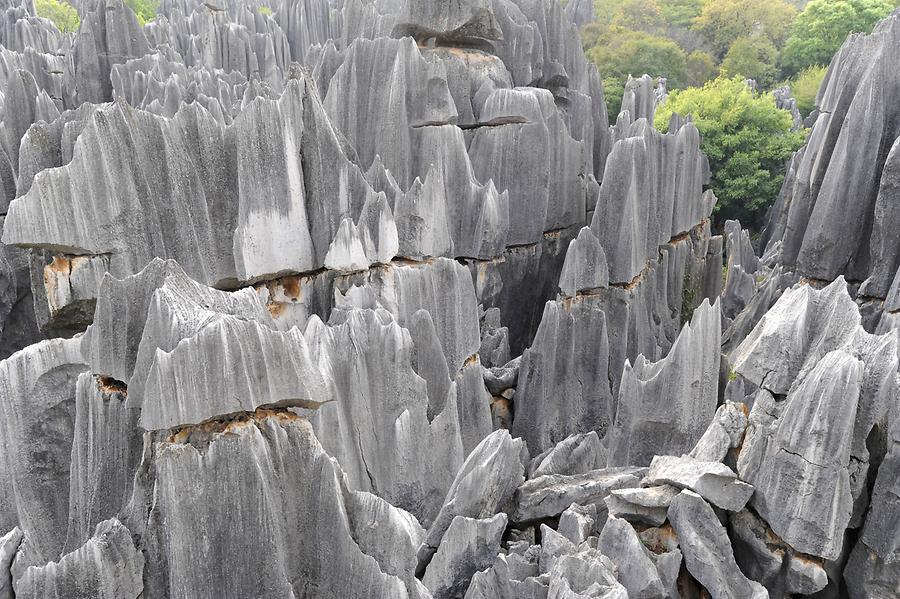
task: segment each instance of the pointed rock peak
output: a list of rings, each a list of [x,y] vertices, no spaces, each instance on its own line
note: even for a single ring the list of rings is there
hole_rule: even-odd
[[[861,317],[859,308],[851,298],[844,277],[840,276],[823,289],[816,289],[810,284],[801,283],[785,291],[775,304],[762,318],[753,330],[732,354],[731,361],[736,372],[756,385],[761,385],[773,393],[786,394],[800,372],[809,370],[828,352],[853,343],[861,328]]]
[[[341,223],[337,232],[328,249],[324,262],[325,268],[342,272],[354,272],[368,269],[369,263],[358,227],[351,219],[345,218]]]
[[[390,206],[384,192],[369,193],[363,206],[358,222],[358,228],[361,233],[364,250],[370,263],[388,264],[399,252],[399,242],[397,226]]]
[[[421,42],[425,42],[433,38],[442,44],[452,45],[481,43],[502,39],[503,35],[494,13],[493,3],[489,0],[455,0],[451,2],[428,0],[409,0],[406,8],[393,32],[394,37],[410,36]]]
[[[570,242],[559,280],[559,288],[563,296],[570,297],[576,296],[578,292],[605,288],[609,287],[609,273],[606,255],[599,241],[589,227],[585,227],[580,230],[577,238]]]

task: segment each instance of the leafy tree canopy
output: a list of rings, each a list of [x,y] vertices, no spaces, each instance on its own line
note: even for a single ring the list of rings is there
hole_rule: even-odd
[[[611,23],[616,26],[639,31],[654,32],[663,22],[660,7],[655,0],[620,0],[618,7],[613,14]]]
[[[77,31],[80,23],[76,9],[71,5],[61,0],[35,0],[35,8],[38,16],[46,18],[53,22],[56,27],[62,32],[73,32]]]
[[[137,17],[139,22],[142,26],[155,19],[159,6],[159,0],[125,0],[125,3],[133,10]]]
[[[694,28],[705,37],[714,53],[720,57],[724,57],[735,40],[748,35],[765,36],[778,48],[782,45],[787,36],[793,19],[797,12],[796,8],[784,0],[707,0],[699,17],[694,20]]]
[[[737,218],[750,227],[760,224],[768,207],[775,199],[783,181],[787,160],[804,142],[805,132],[791,132],[792,120],[788,112],[777,109],[771,94],[755,94],[738,78],[730,79],[721,77],[701,87],[671,92],[667,101],[657,112],[655,126],[664,132],[673,113],[691,115],[702,136],[701,147],[709,158],[712,174],[711,186],[719,199],[716,209],[717,222]]]
[[[684,27],[690,27],[693,22],[701,13],[706,0],[658,0],[658,2],[663,19],[668,23],[675,26]]]
[[[827,65],[850,33],[857,32],[870,33],[876,23],[890,14],[895,8],[896,0],[811,0],[794,21],[783,51],[782,64],[785,71],[789,73],[795,73],[813,65]]]
[[[701,86],[710,79],[715,77],[717,72],[716,64],[713,56],[706,52],[698,50],[695,50],[688,55],[686,59],[685,72],[685,85],[693,87],[697,87]]]
[[[664,76],[668,78],[671,87],[677,87],[683,84],[685,72],[686,56],[683,50],[672,40],[640,31],[629,30],[618,26],[610,26],[596,44],[588,50],[588,57],[597,64],[603,76],[624,79],[630,74],[638,77],[645,73],[654,76]]]
[[[755,80],[761,88],[768,89],[776,82],[778,72],[777,68],[778,50],[766,36],[757,35],[740,37],[732,43],[721,65],[721,72],[724,76]]]
[[[815,101],[822,82],[827,72],[827,67],[821,66],[814,66],[803,70],[794,78],[789,82],[793,95],[797,99],[798,108],[803,116],[807,116],[815,109]]]

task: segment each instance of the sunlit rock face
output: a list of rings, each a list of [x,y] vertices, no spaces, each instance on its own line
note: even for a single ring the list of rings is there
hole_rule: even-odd
[[[665,73],[629,77],[615,127],[610,128],[600,73],[585,57],[577,29],[595,19],[593,3],[575,0],[270,0],[260,3],[165,0],[146,24],[121,0],[80,2],[78,32],[62,33],[27,0],[0,4],[0,583],[0,597],[155,599],[174,597],[507,599],[837,596],[892,597],[900,593],[897,272],[900,260],[894,223],[900,166],[895,98],[899,15],[887,19],[869,36],[852,35],[831,64],[808,145],[796,155],[761,245],[734,220],[713,232],[714,195],[700,133],[688,115],[675,115],[665,135],[651,126],[666,93]]]

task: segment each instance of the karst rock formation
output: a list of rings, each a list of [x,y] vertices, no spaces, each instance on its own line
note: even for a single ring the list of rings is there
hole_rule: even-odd
[[[900,594],[900,102],[900,12],[847,41],[829,67],[808,143],[793,159],[758,254],[737,221],[713,234],[709,165],[690,115],[675,115],[665,135],[652,126],[666,81],[630,77],[616,126],[610,127],[600,74],[582,50],[577,27],[594,19],[590,1],[507,0],[162,0],[157,18],[143,25],[122,0],[77,0],[78,32],[62,33],[27,0],[0,1],[0,599],[322,598],[451,599],[897,598]]]

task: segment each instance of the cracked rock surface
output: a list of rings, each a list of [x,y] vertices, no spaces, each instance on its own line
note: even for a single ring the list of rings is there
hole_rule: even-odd
[[[691,115],[674,115],[667,134],[653,128],[654,115],[667,96],[665,73],[630,77],[612,128],[599,69],[585,56],[578,31],[597,17],[590,0],[222,0],[165,0],[145,24],[123,0],[78,1],[79,30],[63,34],[27,0],[0,1],[0,599],[468,599],[895,598],[900,596],[900,241],[900,104],[900,11],[845,42],[827,70],[806,146],[794,156],[761,238],[729,220],[719,232],[709,164]],[[795,100],[779,89],[777,104],[797,117]]]

